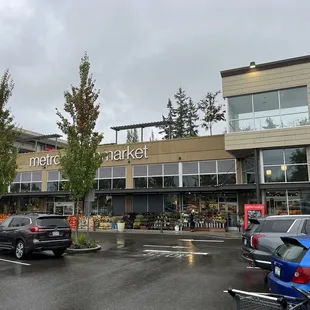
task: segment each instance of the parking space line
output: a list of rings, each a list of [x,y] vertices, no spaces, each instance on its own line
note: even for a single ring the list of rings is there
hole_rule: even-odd
[[[16,261],[8,260],[4,259],[0,259],[0,261],[11,263],[20,265],[31,266],[30,264]]]
[[[145,247],[152,247],[156,248],[156,247],[161,248],[165,248],[180,249],[188,249],[192,247],[182,246],[176,246],[160,245],[142,245]]]
[[[223,243],[224,241],[224,240],[208,239],[210,240],[205,239],[201,240],[191,239],[179,239],[180,241],[191,242],[204,242],[219,243]]]
[[[202,252],[193,252],[177,251],[161,250],[144,250],[144,252],[155,253],[162,253],[169,254],[167,253],[172,254],[170,253],[179,254],[184,254],[201,255],[208,255],[208,253]]]

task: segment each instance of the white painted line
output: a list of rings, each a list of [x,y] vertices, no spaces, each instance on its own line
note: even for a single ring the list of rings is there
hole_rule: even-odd
[[[0,259],[0,261],[11,263],[20,265],[31,266],[30,264],[24,263],[21,262],[8,260],[4,259]]]
[[[162,248],[166,248],[181,249],[188,249],[192,247],[180,246],[176,246],[160,245],[142,245],[145,247],[152,247],[157,248],[155,247]]]
[[[261,269],[258,267],[254,267],[248,266],[245,268],[250,269]]]
[[[223,240],[214,240],[216,239],[212,240],[213,239],[209,240],[203,239],[204,240],[189,239],[179,239],[180,241],[191,242],[205,242],[218,243],[222,243],[225,241]]]
[[[208,253],[202,252],[190,252],[180,251],[176,251],[160,250],[144,250],[144,252],[161,253],[168,253],[183,254],[200,255],[208,255]]]

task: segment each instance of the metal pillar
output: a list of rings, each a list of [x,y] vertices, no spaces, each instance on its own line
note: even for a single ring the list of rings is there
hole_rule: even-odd
[[[56,137],[55,150],[57,150],[58,144],[58,138]]]
[[[141,142],[143,142],[143,127],[141,127]]]
[[[259,170],[260,172],[259,166],[259,162],[258,149],[254,149],[254,158],[255,172],[255,176],[256,192],[257,202],[258,204],[261,203],[261,198],[260,183],[260,179]]]
[[[115,138],[115,143],[118,144],[118,132],[119,131],[115,130],[115,135],[116,133]]]

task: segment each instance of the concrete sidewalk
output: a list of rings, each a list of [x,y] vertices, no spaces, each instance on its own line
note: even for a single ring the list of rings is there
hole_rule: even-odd
[[[242,234],[243,233],[235,231],[225,232],[214,232],[200,231],[194,232],[186,231],[178,232],[170,230],[164,230],[162,234],[159,230],[137,230],[131,229],[133,230],[126,230],[122,233],[125,234],[139,234],[144,235],[142,234],[162,235],[166,235],[187,236],[212,237],[228,239],[240,239]],[[98,229],[95,231],[89,231],[92,232],[100,233],[117,234],[121,234],[117,229],[103,230]],[[84,229],[79,229],[79,231],[83,232],[87,231]]]

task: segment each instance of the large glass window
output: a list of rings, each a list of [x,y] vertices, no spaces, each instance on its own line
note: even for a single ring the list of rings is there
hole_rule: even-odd
[[[15,193],[20,192],[37,192],[42,190],[42,172],[19,172],[21,173],[17,173],[15,178],[13,182],[10,187],[10,191]]]
[[[257,130],[262,130],[279,128],[300,126],[309,124],[307,92],[307,86],[299,87],[255,94],[232,97],[228,98],[228,108],[229,112],[228,119],[228,123],[229,132],[233,132]]]
[[[179,168],[178,163],[166,163],[164,164],[157,164],[141,165],[137,165],[133,166],[133,188],[148,188],[179,187]]]
[[[254,157],[248,157],[242,160],[243,183],[248,184],[254,184],[255,182],[255,172]]]
[[[60,171],[56,170],[49,170],[47,174],[47,191],[64,191],[64,186],[66,181],[67,181],[62,175]]]
[[[97,172],[96,175],[94,182],[94,189],[104,190],[113,189],[125,189],[126,187],[126,167],[124,166],[118,166],[114,167],[100,167]]]
[[[281,182],[300,182],[309,181],[306,148],[289,148],[287,149],[280,149],[266,150],[262,151],[263,160],[264,178],[264,183]]]

